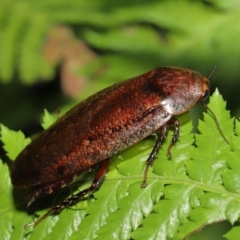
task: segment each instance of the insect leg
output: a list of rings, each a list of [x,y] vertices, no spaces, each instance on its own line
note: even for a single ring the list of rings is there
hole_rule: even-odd
[[[167,151],[167,155],[170,159],[171,157],[171,152],[170,152],[172,147],[176,144],[177,140],[178,140],[179,134],[180,125],[178,120],[174,118],[171,118],[170,120],[171,122],[169,123],[173,126],[174,130],[174,133],[172,138],[171,143],[168,147]]]
[[[165,138],[169,128],[169,124],[167,123],[160,127],[161,128],[157,131],[159,134],[159,135],[156,141],[152,151],[149,156],[146,162],[146,166],[144,172],[144,179],[141,185],[142,189],[143,188],[147,186],[146,180],[147,182],[147,175],[149,167],[152,166],[153,163],[159,150],[160,149]]]
[[[90,187],[87,188],[73,195],[59,204],[56,205],[51,208],[48,212],[38,219],[37,220],[36,222],[25,225],[24,229],[25,228],[26,228],[33,225],[34,226],[38,225],[41,221],[45,219],[48,215],[53,214],[55,214],[61,212],[63,209],[75,204],[81,199],[85,197],[88,194],[93,192],[98,189],[101,184],[103,180],[109,165],[109,159],[105,159],[107,160],[102,161],[99,163],[99,167],[95,177]]]
[[[158,133],[158,137],[156,142],[151,153],[150,154],[147,160],[146,165],[144,172],[144,179],[141,186],[143,188],[147,186],[147,175],[149,167],[152,166],[153,163],[166,137],[169,127],[173,125],[174,129],[174,133],[172,138],[171,143],[168,148],[167,153],[167,155],[170,159],[171,157],[171,153],[170,151],[173,145],[177,142],[179,134],[179,122],[177,119],[173,118],[172,117],[169,121],[162,126],[161,126],[157,132]]]

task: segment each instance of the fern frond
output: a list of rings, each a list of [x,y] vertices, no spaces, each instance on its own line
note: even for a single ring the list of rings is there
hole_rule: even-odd
[[[35,228],[30,234],[31,238],[49,239],[54,237],[58,239],[76,239],[80,237],[86,239],[165,239],[169,238],[176,239],[182,239],[209,224],[225,220],[233,224],[238,221],[240,214],[240,193],[240,171],[238,157],[240,148],[234,149],[239,138],[233,131],[233,121],[225,108],[221,95],[216,91],[211,98],[209,106],[216,114],[224,133],[231,144],[230,147],[222,138],[212,118],[208,113],[204,114],[204,121],[200,121],[199,128],[201,133],[194,136],[191,132],[192,128],[191,121],[181,126],[179,141],[172,149],[172,159],[168,159],[166,155],[167,147],[171,139],[171,133],[167,138],[165,143],[153,165],[148,177],[148,186],[142,190],[141,186],[144,163],[154,143],[154,138],[149,138],[137,144],[123,152],[113,157],[111,166],[100,189],[94,193],[94,199],[79,203],[71,209],[66,209],[57,216],[50,216]],[[1,174],[2,182],[8,181],[1,190],[1,195],[6,197],[1,209],[2,225],[6,230],[6,224],[11,224],[16,228],[4,231],[4,236],[15,234],[19,236],[24,236],[23,225],[34,220],[25,213],[17,210],[11,194],[12,189],[9,178],[8,168],[2,163]],[[1,139],[8,154],[14,150],[15,133],[2,126],[2,135]],[[238,231],[235,227],[227,235],[230,239]],[[90,179],[81,185],[81,190],[89,185]],[[239,122],[235,122],[235,132],[239,132]],[[48,113],[44,120],[51,122]],[[39,210],[38,214],[43,215],[46,210]],[[193,144],[196,138],[195,147]]]
[[[111,2],[107,0],[99,1],[95,0],[91,1],[83,0],[60,1],[52,0],[47,1],[3,0],[0,4],[0,24],[1,28],[0,39],[0,79],[6,82],[11,80],[19,69],[20,79],[28,83],[40,78],[48,79],[53,76],[56,63],[51,64],[44,55],[42,49],[49,34],[50,29],[60,25],[76,26],[76,35],[101,53],[98,60],[103,64],[108,66],[105,76],[108,76],[108,71],[112,71],[111,66],[119,63],[116,59],[120,54],[123,59],[118,67],[124,71],[128,77],[158,65],[170,65],[187,66],[191,68],[209,69],[209,66],[218,65],[218,70],[214,76],[233,80],[233,76],[238,76],[239,49],[238,44],[239,38],[237,22],[239,17],[240,6],[238,2],[234,1],[223,2],[218,0],[208,1],[208,5],[203,1],[156,1],[152,0],[147,2]],[[221,61],[230,57],[232,61]],[[125,65],[126,60],[131,65]],[[118,70],[115,77],[120,75]]]

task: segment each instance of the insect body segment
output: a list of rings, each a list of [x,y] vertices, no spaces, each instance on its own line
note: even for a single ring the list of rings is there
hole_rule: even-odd
[[[98,188],[103,179],[108,166],[108,159],[118,153],[154,133],[158,133],[158,138],[147,162],[142,187],[146,186],[147,172],[162,145],[170,125],[174,127],[174,134],[168,150],[168,156],[171,156],[170,149],[177,141],[179,133],[179,122],[173,117],[186,112],[198,102],[203,100],[209,92],[209,81],[199,73],[191,70],[172,67],[160,67],[144,74],[116,84],[105,89],[95,94],[74,107],[49,128],[32,141],[18,156],[12,167],[11,176],[12,183],[15,187],[29,189],[29,205],[39,196],[52,193],[69,184],[79,175],[100,162],[100,168],[91,186],[54,207],[42,218],[37,221],[35,225],[49,214],[57,212],[83,198],[87,193],[92,192]]]

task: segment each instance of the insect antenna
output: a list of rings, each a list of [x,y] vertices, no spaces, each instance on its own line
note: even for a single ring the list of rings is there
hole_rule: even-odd
[[[211,115],[213,118],[217,126],[219,132],[226,143],[230,145],[229,141],[228,141],[224,135],[219,123],[215,115],[211,109],[203,102],[200,103],[204,106],[202,107],[205,107],[211,114]]]
[[[216,69],[216,64],[213,69],[208,78],[209,80],[211,78]]]

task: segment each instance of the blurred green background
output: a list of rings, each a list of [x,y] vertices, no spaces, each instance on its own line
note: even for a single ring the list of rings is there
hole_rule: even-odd
[[[232,115],[238,117],[240,112],[239,100],[240,74],[240,2],[236,0],[194,0],[165,0],[160,1],[126,0],[117,1],[105,0],[34,0],[0,0],[0,122],[5,125],[15,130],[22,129],[26,135],[31,135],[41,130],[39,123],[44,107],[50,111],[60,111],[60,115],[70,106],[75,104],[89,95],[116,82],[141,74],[158,66],[179,66],[196,70],[208,77],[216,65],[216,69],[210,80],[212,93],[217,86],[227,103],[227,108],[231,110]],[[221,223],[191,237],[191,239],[220,239],[230,225]]]

